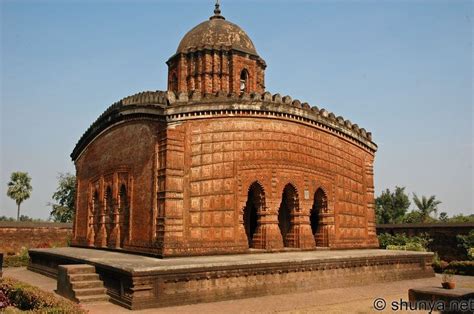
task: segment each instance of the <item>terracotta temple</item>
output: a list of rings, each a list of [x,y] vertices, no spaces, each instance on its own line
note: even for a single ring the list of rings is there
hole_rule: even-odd
[[[73,246],[146,253],[160,257],[244,253],[252,250],[281,251],[290,248],[303,250],[361,248],[378,248],[375,226],[373,166],[376,149],[371,133],[351,122],[324,109],[278,94],[268,93],[265,84],[266,63],[258,53],[251,39],[240,27],[226,20],[217,4],[213,17],[191,29],[183,38],[174,54],[168,60],[168,86],[166,91],[146,91],[122,99],[109,107],[82,136],[71,155],[77,170],[77,211],[74,223]]]
[[[377,149],[369,132],[353,123],[324,109],[265,90],[265,64],[245,31],[223,18],[218,2],[213,16],[188,32],[181,41],[176,52],[168,61],[168,87],[166,91],[148,91],[126,97],[109,107],[82,136],[72,153],[77,173],[77,194],[72,247],[29,249],[29,270],[57,279],[57,293],[80,303],[108,300],[129,309],[140,309],[300,292],[434,276],[432,268],[433,253],[379,250],[375,227],[373,170],[374,156]]]

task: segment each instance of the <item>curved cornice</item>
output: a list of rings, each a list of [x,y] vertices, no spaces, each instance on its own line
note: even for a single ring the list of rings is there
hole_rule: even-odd
[[[308,123],[314,126],[336,134],[359,145],[372,152],[377,151],[377,146],[372,140],[372,134],[359,126],[323,108],[321,109],[315,106],[311,107],[308,103],[302,103],[298,100],[294,100],[289,96],[273,95],[268,92],[261,94],[256,93],[239,95],[222,93],[201,95],[199,92],[181,93],[176,94],[172,92],[157,91],[153,92],[143,92],[127,97],[112,105],[90,126],[77,143],[71,155],[72,160],[76,160],[83,150],[96,136],[109,127],[122,121],[140,117],[151,118],[164,122],[174,122],[184,120],[222,116],[256,116],[291,119],[304,123]]]

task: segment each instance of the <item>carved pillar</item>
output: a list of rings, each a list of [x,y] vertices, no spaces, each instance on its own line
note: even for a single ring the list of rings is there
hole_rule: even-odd
[[[278,216],[275,204],[269,202],[270,207],[264,207],[257,213],[258,217],[257,224],[257,228],[253,237],[252,242],[252,247],[258,249],[275,250],[284,248],[282,236],[278,224]]]
[[[105,216],[106,216],[105,209],[105,203],[102,201],[98,203],[100,204],[98,218],[99,218],[98,222],[99,226],[98,228],[98,232],[96,236],[96,241],[95,245],[98,247],[106,247],[107,243],[107,237],[106,228],[105,223],[106,225]]]
[[[100,203],[98,200],[96,203],[97,206],[95,212],[94,211],[93,223],[94,239],[93,237],[94,244],[92,245],[97,246],[99,239],[100,221]]]
[[[367,224],[367,229],[368,245],[371,247],[379,247],[378,239],[376,233],[376,219],[375,215],[374,192],[374,182],[373,161],[373,157],[368,161],[366,161],[365,166],[365,174],[366,192],[367,210],[366,214]]]
[[[230,92],[230,77],[229,73],[230,69],[229,68],[230,58],[228,52],[222,50],[221,55],[221,70],[222,68],[221,77],[221,90],[225,92]]]
[[[161,130],[158,134],[157,162],[156,169],[157,181],[156,200],[157,208],[156,219],[154,228],[155,232],[155,245],[161,255],[163,252],[164,233],[165,231],[164,227],[165,219],[164,215],[165,213],[165,201],[166,191],[165,187],[166,179],[166,135],[166,130]]]
[[[204,91],[203,72],[203,64],[204,60],[203,53],[199,51],[196,54],[196,66],[197,70],[195,74],[196,76],[196,89],[200,90],[204,95]]]
[[[90,246],[94,246],[95,235],[94,226],[94,218],[95,214],[94,207],[94,203],[93,205],[94,200],[92,200],[89,204],[89,208],[87,218],[87,245]]]
[[[312,234],[309,218],[309,214],[303,211],[297,210],[299,211],[294,211],[291,215],[291,226],[286,238],[286,242],[288,247],[306,249],[315,247],[315,240]]]
[[[329,231],[330,227],[329,227],[331,215],[326,212],[328,211],[321,213],[320,214],[320,221],[318,225],[318,230],[314,236],[315,237],[316,247],[328,247],[329,245]]]
[[[328,204],[327,211],[327,213],[323,213],[322,217],[322,221],[324,229],[324,236],[325,238],[327,234],[327,247],[331,247],[334,245],[335,237],[335,218],[334,205],[332,204]]]
[[[120,247],[122,247],[127,243],[128,233],[128,229],[127,227],[128,221],[126,213],[127,209],[125,208],[119,208],[119,235]]]
[[[219,79],[220,73],[220,57],[218,53],[219,52],[213,51],[212,56],[212,90],[214,94],[220,90],[220,81],[219,83],[220,77]]]
[[[276,172],[272,171],[271,189],[267,190],[266,201],[261,211],[258,212],[257,228],[253,240],[252,246],[255,248],[270,250],[278,250],[283,248],[284,246],[283,240],[279,226],[278,221],[279,198],[275,195],[277,181]]]
[[[207,93],[212,94],[213,92],[213,87],[212,89],[213,81],[212,72],[213,68],[212,63],[213,63],[213,59],[211,54],[206,52],[203,55],[203,85],[204,83],[203,93]]]
[[[298,248],[314,248],[315,244],[314,237],[312,233],[310,224],[309,211],[304,209],[310,207],[310,202],[304,199],[300,201],[298,195],[295,190],[295,194],[291,195],[288,201],[287,205],[290,210],[290,229],[286,236],[285,242],[287,247]]]
[[[177,85],[177,91],[187,93],[187,68],[188,66],[186,57],[184,55],[180,55],[178,60],[177,67],[177,76],[178,80]]]
[[[262,93],[266,92],[265,91],[265,82],[264,84],[265,76],[265,64],[263,60],[259,60],[257,63],[257,77],[256,88],[257,92]]]
[[[119,218],[118,203],[114,201],[113,209],[111,209],[112,213],[111,212],[112,218],[111,225],[112,223],[111,233],[109,239],[109,246],[113,248],[119,248],[120,246],[120,237]]]
[[[179,125],[168,125],[167,129],[160,133],[160,154],[163,158],[163,165],[160,161],[159,177],[158,180],[159,184],[158,197],[158,214],[156,230],[156,244],[158,251],[165,255],[170,255],[174,254],[184,245],[184,192],[183,181],[185,168],[184,161],[184,143],[185,135],[184,130],[179,128]]]
[[[194,53],[188,55],[187,70],[187,84],[188,91],[196,90],[195,89],[195,80],[194,76],[195,70],[195,64]]]

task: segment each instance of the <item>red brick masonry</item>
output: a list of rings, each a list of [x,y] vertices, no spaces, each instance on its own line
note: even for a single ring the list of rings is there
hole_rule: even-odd
[[[6,254],[15,254],[20,252],[23,247],[27,248],[50,247],[58,247],[67,246],[72,236],[72,224],[52,223],[22,222],[0,222],[0,252],[4,252]]]
[[[77,171],[78,185],[77,212],[73,244],[78,246],[105,247],[150,253],[164,256],[193,255],[244,252],[250,247],[268,250],[278,250],[284,247],[313,249],[317,246],[335,248],[364,248],[377,247],[373,199],[373,161],[376,147],[369,133],[341,117],[276,94],[231,96],[219,95],[202,97],[195,93],[188,95],[156,92],[141,94],[127,98],[109,108],[85,134],[73,153]]]

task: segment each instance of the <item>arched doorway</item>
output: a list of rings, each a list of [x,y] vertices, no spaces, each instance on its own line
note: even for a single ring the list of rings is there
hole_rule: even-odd
[[[278,218],[279,226],[285,247],[288,247],[287,235],[290,230],[291,226],[291,215],[294,211],[298,209],[299,203],[297,192],[295,187],[291,184],[287,184],[284,189],[282,195],[282,199],[281,204],[279,210]]]
[[[129,218],[130,216],[129,211],[129,207],[127,195],[127,191],[126,187],[123,183],[120,188],[119,199],[119,216],[120,238],[120,247],[124,247],[123,246],[125,242],[128,237],[129,227]]]
[[[108,244],[110,243],[110,239],[111,233],[113,226],[113,205],[112,192],[110,186],[106,188],[106,191],[104,201],[104,211],[103,216],[104,214],[103,222],[105,226],[106,234],[106,243]]]
[[[313,205],[311,211],[310,220],[311,224],[312,232],[315,238],[316,246],[323,247],[327,247],[328,245],[327,233],[322,224],[322,214],[327,212],[327,196],[323,189],[318,188],[314,195],[314,200]]]
[[[247,200],[243,215],[243,222],[248,242],[249,248],[252,246],[252,240],[256,230],[257,229],[258,217],[257,213],[261,211],[265,206],[265,198],[264,191],[262,187],[258,182],[255,182],[249,187]]]
[[[96,240],[96,237],[99,231],[99,221],[100,217],[99,215],[100,211],[99,200],[99,196],[97,190],[94,190],[94,193],[92,198],[91,205],[90,215],[88,221],[88,239],[89,245],[94,245]]]

